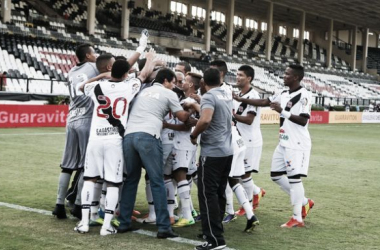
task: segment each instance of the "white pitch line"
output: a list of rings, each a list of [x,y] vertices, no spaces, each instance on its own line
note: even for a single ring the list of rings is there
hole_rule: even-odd
[[[63,135],[66,133],[21,133],[19,134],[0,134],[0,136],[27,136],[42,135]]]
[[[38,213],[46,215],[52,215],[52,213],[50,211],[37,209],[23,206],[12,204],[8,203],[0,202],[0,206],[2,206],[19,210],[25,211]]]
[[[19,210],[31,212],[40,213],[40,214],[52,216],[52,212],[50,211],[32,208],[13,204],[2,202],[0,202],[0,206],[6,207]],[[195,246],[200,245],[204,242],[189,239],[181,237],[178,237],[174,238],[167,238],[167,240],[173,241],[178,243],[185,244],[193,245]],[[156,238],[157,234],[157,233],[150,231],[140,229],[132,232],[139,234]],[[226,247],[225,250],[234,250],[236,249]]]

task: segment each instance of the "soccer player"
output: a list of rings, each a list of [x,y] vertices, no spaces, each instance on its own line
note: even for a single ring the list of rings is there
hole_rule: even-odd
[[[204,80],[207,93],[204,94],[201,101],[201,115],[199,120],[190,137],[193,144],[197,144],[197,138],[201,134],[200,144],[201,148],[200,163],[198,170],[198,195],[202,225],[202,232],[206,239],[205,243],[196,247],[195,249],[223,249],[226,245],[223,233],[222,216],[225,210],[226,202],[224,195],[231,166],[233,155],[231,131],[232,109],[232,100],[224,90],[220,86],[220,73],[218,69],[209,68],[204,73]]]
[[[84,165],[85,156],[89,133],[89,128],[91,125],[91,119],[93,108],[93,104],[91,98],[84,95],[78,89],[81,84],[89,79],[98,75],[99,73],[95,65],[96,55],[93,47],[88,44],[82,44],[77,47],[76,51],[76,55],[80,63],[71,69],[68,74],[68,84],[70,99],[69,115],[67,120],[66,131],[66,137],[65,148],[61,165],[60,164],[62,170],[59,179],[57,196],[55,210],[51,213],[60,219],[67,218],[64,203],[72,173],[77,170],[81,172],[81,176],[83,176],[82,170]],[[80,206],[80,191],[75,202],[76,206]],[[76,183],[81,189],[81,183]],[[82,178],[78,177],[79,182]]]
[[[285,70],[284,77],[284,85],[290,88],[285,90],[280,94],[267,99],[247,99],[234,95],[235,100],[256,106],[269,106],[280,114],[280,119],[279,144],[276,148],[272,158],[271,175],[272,180],[284,191],[290,196],[293,207],[293,215],[289,221],[281,226],[286,228],[299,227],[305,226],[303,220],[314,205],[314,201],[305,197],[305,193],[301,177],[307,177],[311,147],[311,141],[308,126],[311,110],[311,94],[304,88],[300,84],[304,74],[304,70],[302,66],[296,65],[291,65]]]
[[[191,128],[190,124],[185,124],[178,120],[176,124],[166,124],[166,127],[174,130],[174,148],[172,154],[172,161],[173,159],[172,169],[164,171],[167,173],[172,171],[172,175],[177,183],[177,191],[180,198],[181,206],[181,217],[178,222],[173,225],[173,227],[183,227],[195,224],[192,212],[192,202],[190,192],[191,189],[189,181],[187,178],[188,173],[191,180],[191,175],[196,172],[195,164],[196,158],[196,145],[193,145],[190,140]],[[185,105],[192,103],[198,103],[194,99],[190,97],[190,94],[195,93],[198,89],[201,76],[194,73],[188,73],[183,82],[183,89],[186,98],[181,103]],[[192,117],[196,117],[193,114]]]
[[[260,127],[260,116],[261,114],[260,107],[256,107],[252,105],[249,105],[235,101],[234,104],[234,118],[236,122],[236,126],[244,142],[244,144],[247,148],[245,152],[244,162],[245,166],[245,173],[242,179],[242,184],[249,198],[249,201],[252,205],[255,210],[259,204],[261,197],[265,195],[265,191],[254,184],[251,173],[258,173],[260,162],[263,142]],[[240,90],[239,97],[247,99],[259,99],[259,94],[251,87],[251,82],[254,78],[254,69],[247,65],[243,65],[238,69],[237,76],[237,86]],[[242,207],[237,213],[237,215],[245,215],[245,211]]]
[[[119,193],[119,186],[123,180],[123,165],[124,167],[122,140],[125,130],[125,125],[127,120],[129,103],[139,91],[141,84],[153,70],[155,52],[152,50],[146,54],[147,60],[146,64],[138,78],[133,78],[126,81],[130,67],[128,62],[124,60],[118,60],[113,64],[111,74],[111,80],[98,82],[93,83],[85,86],[85,93],[93,99],[95,105],[94,106],[90,136],[86,158],[84,177],[84,183],[82,191],[82,219],[74,229],[76,231],[80,233],[85,233],[89,231],[89,222],[90,208],[93,200],[95,183],[99,178],[104,179],[107,185],[106,203],[104,221],[100,233],[103,236],[117,233],[116,229],[111,226],[111,221],[118,201]]]

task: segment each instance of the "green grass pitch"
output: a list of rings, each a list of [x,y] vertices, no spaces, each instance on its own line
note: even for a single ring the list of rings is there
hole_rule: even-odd
[[[359,124],[345,125],[309,125],[313,144],[308,178],[303,179],[307,197],[314,199],[315,205],[305,222],[306,228],[283,229],[278,226],[287,221],[292,214],[290,200],[269,178],[271,157],[277,143],[278,125],[262,125],[264,143],[260,173],[253,176],[257,185],[266,189],[267,193],[256,212],[261,224],[250,234],[242,233],[246,221],[244,216],[225,226],[225,235],[228,247],[236,249],[358,249],[380,249],[379,197],[380,187],[380,124]],[[50,211],[54,208],[60,162],[64,145],[64,128],[22,128],[18,129],[0,129],[0,201]],[[91,228],[89,234],[81,235],[73,231],[76,221],[71,219],[61,221],[50,216],[8,208],[0,206],[0,249],[55,249],[193,249],[191,245],[156,239],[152,237],[131,233],[105,237],[99,237],[99,228]],[[196,236],[200,231],[200,224],[191,227],[175,229],[181,236],[188,239],[197,240]],[[136,208],[143,213],[147,211],[143,181],[141,180]],[[156,233],[155,225],[141,225],[142,228]],[[193,199],[197,208],[196,189],[193,189]],[[239,208],[235,201],[235,211]]]

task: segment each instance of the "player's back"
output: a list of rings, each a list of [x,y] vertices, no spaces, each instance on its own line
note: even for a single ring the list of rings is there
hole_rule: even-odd
[[[129,106],[129,104],[140,89],[141,83],[139,79],[135,78],[120,82],[104,81],[100,81],[93,84],[93,88],[89,91],[85,91],[92,99],[94,103],[94,112],[92,118],[92,122],[90,136],[90,140],[108,138],[121,138],[124,132],[127,121]]]
[[[99,73],[96,67],[95,63],[85,62],[87,63],[80,64],[74,67],[69,71],[68,76],[68,85],[70,97],[70,102],[68,122],[71,122],[80,119],[87,118],[91,118],[93,109],[93,103],[90,97],[83,94],[79,89],[80,86],[89,79],[90,79],[98,75]]]

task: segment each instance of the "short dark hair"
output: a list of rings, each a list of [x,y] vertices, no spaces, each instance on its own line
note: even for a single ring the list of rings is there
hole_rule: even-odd
[[[126,60],[128,59],[124,56],[117,56],[116,55],[115,60]]]
[[[113,57],[113,55],[109,53],[105,53],[107,54],[103,54],[98,57],[97,56],[96,62],[96,66],[99,72],[102,72],[104,68],[108,65],[109,59],[110,61]]]
[[[165,79],[170,82],[175,78],[176,80],[176,76],[174,72],[168,68],[163,68],[159,70],[155,78],[155,82],[157,82],[163,84],[165,80]]]
[[[83,62],[86,58],[86,54],[91,53],[91,48],[92,46],[93,45],[85,43],[87,44],[83,44],[79,45],[76,49],[76,53],[75,51],[77,57],[80,62]]]
[[[292,68],[293,73],[299,77],[299,81],[301,81],[303,79],[304,75],[304,70],[303,66],[297,64],[293,64],[288,66],[291,70]]]
[[[253,68],[251,66],[247,65],[243,65],[239,67],[238,70],[239,71],[243,71],[244,73],[247,77],[251,77],[251,82],[254,78],[255,73]]]
[[[217,68],[218,70],[224,73],[224,75],[226,75],[228,71],[227,65],[225,61],[221,60],[215,60],[211,62],[210,61],[210,66],[218,67]]]
[[[130,64],[125,60],[116,60],[112,67],[111,74],[112,77],[115,78],[119,79],[122,78],[125,73],[129,73],[128,72],[130,68]]]
[[[205,84],[209,86],[219,86],[221,83],[220,75],[220,71],[217,69],[213,68],[209,68],[207,69],[206,69],[203,76]]]
[[[180,61],[182,62],[178,62],[176,65],[184,66],[185,74],[186,74],[191,71],[191,67],[189,63],[184,61]]]
[[[194,89],[197,90],[200,88],[200,81],[202,77],[201,75],[196,73],[190,72],[186,74],[189,75],[191,78],[191,80],[194,85]]]

